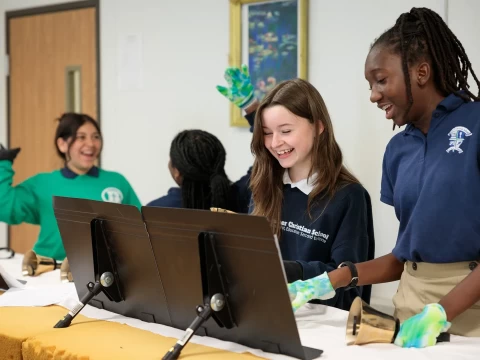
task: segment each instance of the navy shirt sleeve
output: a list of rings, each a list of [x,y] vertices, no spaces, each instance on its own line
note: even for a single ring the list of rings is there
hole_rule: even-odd
[[[253,132],[254,124],[255,114],[256,116],[256,111],[251,112],[253,113],[247,114],[246,113],[245,118],[248,122],[250,126],[250,132],[254,133]]]
[[[342,202],[338,208],[338,231],[332,246],[330,257],[331,261],[327,263],[316,261],[307,262],[301,261],[297,261],[303,266],[304,274],[304,279],[313,278],[325,272],[329,272],[337,268],[339,264],[345,261],[349,261],[357,263],[373,259],[374,253],[374,242],[372,220],[372,212],[369,196],[365,189],[359,185],[353,184],[348,186],[352,189]],[[340,307],[339,303],[351,304],[354,298],[358,296],[362,296],[362,286],[348,290],[340,289],[336,291],[336,296],[328,300],[319,302],[326,305]]]
[[[393,198],[393,187],[392,180],[389,173],[388,162],[388,145],[384,155],[382,169],[381,191],[381,195],[380,200],[384,203],[392,206],[394,205]]]
[[[164,196],[154,200],[148,203],[146,206],[159,207],[182,208],[182,193],[180,188],[176,187],[174,188],[170,188],[168,191],[167,195]]]
[[[250,179],[251,175],[252,167],[250,167],[246,174],[237,181],[231,185],[231,195],[233,204],[232,205],[232,211],[240,213],[249,213],[250,208],[252,199],[251,200]]]

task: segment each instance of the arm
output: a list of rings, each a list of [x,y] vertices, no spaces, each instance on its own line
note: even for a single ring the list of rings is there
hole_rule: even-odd
[[[18,153],[20,149],[8,150],[0,146],[0,221],[13,225],[19,224],[23,222],[38,225],[40,221],[38,211],[38,202],[34,191],[36,177],[28,179],[22,183],[14,187],[12,186],[14,173],[12,166],[13,161]]]
[[[466,310],[473,306],[476,302],[480,301],[480,266],[478,266],[446,295],[441,299],[439,303],[444,309],[446,313],[447,320],[451,321]],[[479,144],[477,153],[478,165],[480,169],[480,142]]]
[[[140,209],[142,205],[136,194],[134,190],[126,178],[123,175],[119,175],[123,178],[124,184],[124,198],[122,202],[124,204],[126,204],[135,206]]]
[[[426,305],[421,312],[409,318],[402,323],[394,342],[397,346],[406,347],[415,347],[420,348],[435,345],[440,334],[448,331],[451,325],[452,320],[480,300],[480,267],[478,267],[466,277],[445,296],[441,299],[439,303],[431,303]]]
[[[376,284],[389,282],[399,280],[404,268],[404,263],[400,261],[391,253],[376,259],[356,264],[359,279],[358,286]],[[344,267],[333,271],[328,274],[333,287],[333,288],[337,289],[348,285],[351,280],[351,275],[348,267]]]
[[[391,253],[376,259],[356,264],[359,279],[358,286],[389,282],[399,280],[404,268],[404,264],[400,261]],[[383,166],[381,186],[381,201],[389,205],[393,205],[393,186],[389,172],[387,163],[389,147],[387,146],[386,152],[383,161]],[[351,279],[350,270],[346,267],[329,273],[330,279],[334,288],[344,287],[348,285]]]
[[[229,67],[225,70],[224,77],[228,84],[228,87],[217,85],[217,90],[231,102],[245,112],[245,117],[250,126],[250,132],[253,132],[254,122],[256,111],[259,105],[258,101],[254,96],[254,89],[250,77],[247,65],[242,65],[241,68],[233,67]],[[247,174],[234,183],[231,188],[232,194],[234,201],[235,212],[244,213],[249,213],[251,209],[251,199],[250,182],[251,170],[251,166]]]
[[[478,266],[466,277],[445,296],[441,299],[439,303],[445,310],[448,321],[451,321],[456,317],[471,307],[477,302],[480,301],[480,266]]]

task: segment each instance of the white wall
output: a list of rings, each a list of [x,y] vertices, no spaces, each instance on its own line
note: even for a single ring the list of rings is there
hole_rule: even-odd
[[[228,65],[229,6],[226,0],[137,0],[134,6],[131,0],[101,0],[101,122],[105,137],[105,146],[102,158],[103,167],[122,172],[131,182],[143,203],[164,194],[173,183],[167,169],[169,143],[178,131],[187,128],[199,128],[212,132],[221,139],[228,152],[226,171],[232,180],[242,176],[252,161],[249,148],[250,134],[248,130],[229,127],[229,102],[216,92],[215,85],[223,83],[223,70]],[[383,255],[391,251],[395,243],[398,224],[392,208],[379,202],[382,157],[385,146],[393,134],[390,121],[385,121],[383,112],[369,102],[368,84],[363,75],[364,61],[373,40],[394,23],[399,15],[414,6],[427,6],[444,16],[445,0],[407,0],[386,2],[382,0],[310,0],[309,67],[309,79],[321,92],[331,113],[337,138],[343,151],[347,165],[358,176],[370,193],[374,208],[377,256]],[[117,85],[118,69],[118,40],[128,34],[140,34],[143,40],[143,89],[134,91],[120,91]],[[480,51],[475,48],[475,14],[479,13],[480,5],[476,0],[456,0],[449,3],[449,20],[453,29],[464,43],[473,61],[480,58]],[[57,3],[66,1],[26,0],[3,0],[0,4],[0,11]],[[375,286],[373,295],[390,298],[396,290],[396,283]],[[4,59],[0,56],[0,108],[5,109],[5,80],[2,74]],[[0,142],[5,142],[6,110],[0,111]],[[0,16],[0,48],[4,48],[4,16]],[[0,246],[5,239],[0,227]]]

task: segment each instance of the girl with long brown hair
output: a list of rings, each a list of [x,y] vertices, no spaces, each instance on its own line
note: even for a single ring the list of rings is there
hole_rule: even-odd
[[[335,139],[331,120],[323,99],[315,87],[305,80],[294,79],[279,83],[259,104],[254,119],[251,149],[255,157],[250,182],[252,197],[252,215],[264,216],[270,221],[273,233],[278,237],[288,282],[315,278],[321,275],[328,278],[327,273],[351,262],[365,261],[374,257],[374,239],[370,198],[367,192],[355,177],[344,167],[341,149]],[[242,108],[241,104],[248,106],[249,118],[255,107],[250,101],[242,101],[242,98],[251,99],[248,89],[252,88],[247,68],[240,69],[230,68],[225,73],[230,87],[219,89],[227,98]],[[360,296],[369,302],[371,288],[365,287],[340,290],[325,304],[348,310],[355,297]]]

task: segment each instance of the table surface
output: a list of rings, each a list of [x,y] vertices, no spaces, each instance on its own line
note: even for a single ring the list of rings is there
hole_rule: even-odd
[[[442,343],[435,346],[423,349],[404,349],[391,344],[373,344],[358,346],[347,346],[345,340],[346,322],[349,312],[326,306],[308,304],[296,312],[297,325],[303,346],[323,349],[322,359],[356,358],[356,360],[373,359],[405,360],[406,357],[425,360],[437,360],[461,358],[462,360],[479,359],[480,349],[480,338],[467,338],[452,335],[450,343]],[[100,319],[127,325],[131,327],[165,336],[172,336],[170,341],[183,335],[183,331],[156,324],[147,323],[88,306],[80,313],[89,318]],[[22,277],[21,272],[22,255],[17,255],[12,259],[0,260],[0,265],[10,274],[16,278],[27,281],[27,289],[24,294],[34,294],[54,285],[61,285],[59,270],[43,274],[37,277]],[[225,350],[242,351],[246,350],[256,355],[272,359],[291,359],[291,358],[274,354],[269,354],[253,349],[207,337],[194,336],[191,340],[192,344],[197,344]],[[49,346],[55,346],[53,333],[49,332],[35,337],[24,344],[24,350],[38,347],[38,340],[47,341]],[[74,341],[68,346],[76,346]],[[62,284],[69,286],[73,288],[73,284]],[[78,326],[76,331],[81,331]],[[252,355],[241,355],[250,357]]]

